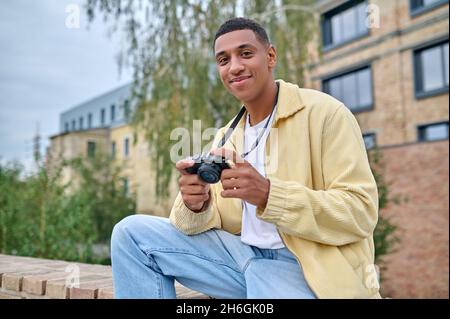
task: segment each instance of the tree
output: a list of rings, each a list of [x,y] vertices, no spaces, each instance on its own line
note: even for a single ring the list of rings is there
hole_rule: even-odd
[[[4,164],[0,163],[0,253],[17,255],[90,262],[106,262],[94,254],[93,245],[98,244],[109,246],[109,241],[113,227],[116,223],[126,216],[135,212],[135,199],[123,192],[122,178],[122,169],[114,164],[113,160],[99,153],[95,158],[78,158],[68,161],[60,161],[50,169],[44,166],[42,161],[37,162],[38,168],[36,172],[25,174],[23,166],[15,162]],[[76,171],[78,178],[64,185],[60,182],[62,172],[67,166]]]
[[[216,30],[226,19],[240,15],[255,18],[267,28],[271,40],[278,49],[278,63],[276,76],[298,84],[302,84],[304,67],[308,61],[307,45],[313,40],[318,22],[312,11],[313,0],[247,0],[242,2],[234,0],[177,0],[151,1],[87,0],[86,10],[90,21],[94,20],[97,14],[103,14],[104,20],[110,22],[112,31],[122,30],[127,37],[126,46],[118,57],[119,66],[131,65],[133,72],[133,95],[137,108],[131,120],[136,129],[144,133],[145,139],[152,147],[151,155],[156,178],[156,196],[166,197],[174,166],[170,158],[170,150],[171,146],[170,133],[174,128],[183,127],[190,128],[193,120],[201,120],[203,128],[221,126],[234,116],[239,108],[239,103],[225,91],[216,73],[212,44]]]
[[[391,223],[387,217],[380,216],[374,233],[375,253],[375,263],[382,263],[382,256],[386,255],[392,252],[400,240],[395,234],[397,227]],[[384,167],[382,153],[380,149],[376,148],[368,152],[372,172],[375,178],[378,187],[379,211],[387,207],[388,203],[391,202],[398,204],[405,199],[398,196],[390,196],[389,191],[389,186],[386,182],[383,175],[384,171]]]

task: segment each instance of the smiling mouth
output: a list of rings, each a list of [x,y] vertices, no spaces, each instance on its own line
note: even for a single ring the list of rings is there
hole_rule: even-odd
[[[244,76],[236,78],[235,78],[230,81],[230,83],[237,83],[241,82],[250,78],[252,76]]]

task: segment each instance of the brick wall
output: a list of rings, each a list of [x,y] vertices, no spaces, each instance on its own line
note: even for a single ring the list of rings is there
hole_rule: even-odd
[[[113,283],[111,266],[97,265],[78,263],[70,263],[66,261],[4,255],[0,254],[0,299],[109,299],[113,298]],[[175,288],[178,299],[203,299],[209,297],[187,288],[175,281]]]
[[[443,141],[408,145],[383,149],[383,156],[385,167],[384,177],[390,186],[390,195],[396,195],[407,196],[407,202],[397,205],[393,204],[384,209],[381,214],[390,218],[399,228],[397,233],[401,239],[396,252],[386,256],[385,261],[387,268],[381,275],[383,279],[382,286],[382,293],[384,297],[401,298],[449,298],[449,171],[449,140]]]

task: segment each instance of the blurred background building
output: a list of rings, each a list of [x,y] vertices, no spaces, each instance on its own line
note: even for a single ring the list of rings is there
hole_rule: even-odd
[[[154,173],[151,169],[151,164],[148,145],[142,136],[136,134],[129,122],[131,113],[135,107],[130,103],[131,97],[131,84],[127,84],[71,108],[60,115],[60,133],[50,137],[51,143],[48,152],[51,166],[57,159],[73,159],[79,157],[92,157],[99,152],[111,156],[117,164],[121,165],[123,175],[123,186],[126,193],[134,193],[136,197],[137,212],[147,214],[167,216],[170,210],[173,199],[158,201],[155,197]],[[75,171],[67,167],[63,169],[62,183],[66,183],[76,178]]]
[[[449,270],[448,259],[449,248],[448,199],[449,72],[449,21],[448,0],[383,0],[361,1],[319,0],[315,6],[320,15],[320,43],[313,54],[316,58],[308,66],[306,86],[329,93],[344,102],[356,116],[362,130],[367,150],[377,148],[382,151],[385,177],[389,185],[390,194],[404,199],[397,203],[393,202],[380,213],[389,218],[397,227],[401,242],[396,251],[385,258],[387,270],[382,272],[382,294],[392,297],[448,297]],[[127,114],[132,108],[129,104],[130,86],[126,85],[66,111],[60,115],[60,133],[51,138],[50,155],[68,158],[80,155],[90,156],[103,149],[125,166],[124,187],[132,189],[137,196],[137,212],[168,216],[177,188],[172,189],[170,198],[162,203],[155,200],[154,174],[151,169],[148,146],[127,122]],[[73,178],[70,172],[66,172],[66,179]]]

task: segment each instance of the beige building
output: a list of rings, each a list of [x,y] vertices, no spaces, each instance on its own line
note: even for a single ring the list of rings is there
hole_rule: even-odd
[[[61,162],[62,159],[72,159],[78,157],[87,157],[94,156],[97,151],[106,152],[108,147],[109,135],[109,131],[104,128],[99,128],[95,129],[85,131],[83,130],[63,133],[50,137],[51,141],[49,153],[47,154],[50,161],[48,165],[54,165]],[[66,184],[71,181],[77,178],[77,177],[73,170],[67,167],[63,167],[61,184]]]
[[[155,173],[152,169],[148,144],[142,135],[138,134],[135,141],[134,129],[129,125],[125,123],[110,129],[110,139],[111,151],[117,163],[123,165],[123,172],[129,183],[130,190],[134,192],[136,196],[136,205],[138,213],[150,214],[160,216],[168,216],[176,194],[176,184],[172,182],[171,189],[171,195],[168,199],[160,200],[156,199],[155,194]]]
[[[127,113],[132,111],[129,103],[130,85],[125,85],[87,101],[68,110],[60,115],[60,133],[51,137],[51,142],[48,152],[49,163],[50,167],[63,159],[67,160],[79,157],[88,157],[100,152],[112,156],[117,164],[122,168],[123,185],[126,192],[136,196],[136,205],[138,213],[168,216],[176,191],[175,182],[171,186],[173,196],[166,200],[160,201],[155,198],[154,173],[151,168],[151,164],[148,146],[141,135],[135,134],[133,128],[128,124]],[[62,178],[63,184],[77,178],[72,169],[64,168]]]

